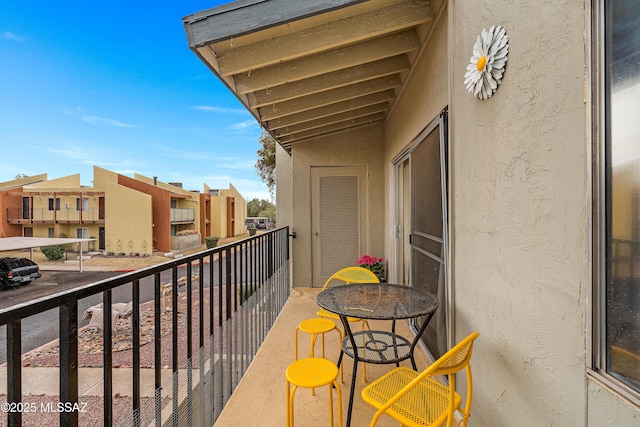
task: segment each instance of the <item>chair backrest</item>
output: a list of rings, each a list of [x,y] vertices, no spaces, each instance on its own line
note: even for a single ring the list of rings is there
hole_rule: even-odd
[[[362,283],[379,283],[379,278],[372,271],[362,267],[353,266],[341,269],[332,275],[325,283],[323,287],[323,290],[329,287],[345,284]]]
[[[479,336],[479,332],[473,332],[434,362],[405,388],[410,388],[411,384],[416,383],[427,377],[431,377],[437,375],[447,375],[449,384],[449,398],[451,403],[449,410],[447,426],[452,426],[453,416],[456,409],[453,405],[456,388],[455,381],[455,374],[464,369],[466,373],[467,387],[467,392],[464,409],[460,408],[463,416],[462,425],[467,426],[471,406],[472,394],[472,380],[470,362],[475,339]]]

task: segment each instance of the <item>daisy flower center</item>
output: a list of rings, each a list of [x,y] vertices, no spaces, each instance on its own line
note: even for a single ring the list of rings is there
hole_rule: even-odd
[[[484,71],[485,67],[486,67],[487,59],[486,55],[484,55],[478,59],[477,66],[477,70],[480,72]]]

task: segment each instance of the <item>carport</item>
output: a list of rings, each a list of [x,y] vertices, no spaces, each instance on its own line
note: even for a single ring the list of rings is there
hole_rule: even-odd
[[[64,245],[87,242],[96,240],[97,239],[81,238],[49,238],[27,237],[8,237],[6,238],[0,238],[0,252],[9,251],[28,249],[30,250],[30,259],[33,259],[33,248],[60,245]],[[79,246],[79,271],[83,272],[82,255],[82,243]]]

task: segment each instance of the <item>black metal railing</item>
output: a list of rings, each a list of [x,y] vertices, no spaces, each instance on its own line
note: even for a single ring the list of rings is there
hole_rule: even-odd
[[[36,410],[59,408],[59,425],[69,426],[98,424],[101,417],[105,426],[118,425],[174,425],[212,425],[250,364],[290,293],[289,256],[289,229],[285,227],[227,245],[45,297],[0,311],[0,326],[7,325],[7,393],[3,408],[17,407],[37,409],[33,411],[4,411],[8,425],[19,427]],[[23,381],[22,320],[57,308],[59,315],[59,388],[53,404],[33,403]],[[80,370],[85,365],[79,344],[87,327],[81,328],[79,302],[101,296],[104,316],[100,335],[104,349],[99,368],[102,385],[102,390],[96,407],[87,413],[82,411],[87,397],[79,395],[79,381],[91,368]],[[131,327],[131,345],[126,356],[131,376],[124,385],[114,373],[123,366],[123,354],[114,348],[114,336],[118,329]],[[129,322],[112,324],[115,294],[120,295],[125,288],[133,304]],[[127,409],[121,411],[123,395],[123,384],[130,393],[126,401]],[[146,333],[141,333],[143,322],[154,324]],[[153,339],[148,343],[142,343],[149,331],[153,329]],[[153,392],[144,394],[141,390],[153,386]]]

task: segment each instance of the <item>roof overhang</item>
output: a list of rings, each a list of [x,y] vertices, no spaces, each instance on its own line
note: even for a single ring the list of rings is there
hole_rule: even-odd
[[[413,65],[431,35],[436,16],[440,14],[446,2],[421,0],[320,0],[311,2],[295,0],[242,0],[183,18],[189,46],[194,52],[247,108],[264,128],[289,152],[294,144],[350,129],[384,122],[402,92]]]
[[[0,252],[6,251],[10,251],[27,249],[57,245],[63,245],[93,241],[97,239],[71,238],[48,238],[26,237],[7,237],[5,238],[0,238]]]

